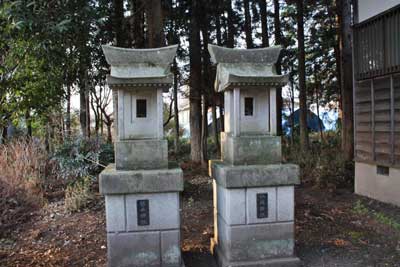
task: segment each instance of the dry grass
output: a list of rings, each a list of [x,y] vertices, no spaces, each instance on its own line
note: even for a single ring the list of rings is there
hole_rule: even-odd
[[[32,210],[43,205],[44,201],[43,192],[43,174],[48,161],[48,156],[41,143],[30,140],[21,139],[0,146],[0,224],[1,233],[10,226],[25,218],[28,210]]]

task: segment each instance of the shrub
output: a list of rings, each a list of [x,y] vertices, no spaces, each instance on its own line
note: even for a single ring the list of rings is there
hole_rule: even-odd
[[[73,212],[78,211],[85,207],[87,207],[86,206],[90,200],[92,195],[90,191],[91,186],[93,182],[92,178],[88,176],[81,179],[72,184],[68,185],[65,191],[65,202],[64,204],[67,211]]]
[[[310,148],[306,153],[302,152],[297,143],[290,146],[288,145],[284,146],[284,155],[287,160],[297,164],[300,166],[300,175],[302,182],[312,183],[319,187],[328,187],[332,188],[345,187],[352,187],[354,178],[354,166],[353,162],[348,162],[343,159],[341,150],[340,135],[329,133],[325,135],[325,139],[322,143],[318,138],[318,134],[310,135]],[[284,143],[288,142],[286,139]]]
[[[92,175],[97,175],[106,165],[114,160],[114,154],[113,145],[105,143],[102,139],[90,139],[82,137],[78,137],[76,138],[71,138],[67,139],[60,145],[56,149],[53,158],[57,163],[59,168],[58,175],[67,180],[73,180]]]

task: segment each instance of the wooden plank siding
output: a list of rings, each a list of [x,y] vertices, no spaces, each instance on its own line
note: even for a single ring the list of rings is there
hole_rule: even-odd
[[[400,74],[396,74],[364,80],[357,81],[355,84],[355,121],[356,125],[355,140],[355,155],[356,161],[379,164],[385,166],[400,167]]]
[[[356,80],[368,79],[381,76],[400,72],[400,5],[398,5],[393,8],[379,15],[353,26],[354,51],[354,71]]]
[[[393,103],[393,136],[393,156],[394,165],[400,166],[400,75],[395,75],[393,78],[393,94],[394,98]]]

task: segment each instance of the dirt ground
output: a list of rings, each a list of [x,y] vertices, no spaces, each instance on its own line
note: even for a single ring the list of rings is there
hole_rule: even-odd
[[[296,253],[301,259],[304,266],[400,266],[400,208],[370,200],[353,194],[348,190],[341,190],[333,192],[317,190],[307,186],[302,186],[296,189]],[[31,214],[30,220],[23,224],[16,225],[11,234],[0,235],[0,267],[61,266],[106,266],[106,247],[104,202],[100,195],[96,194],[90,206],[80,212],[71,214],[64,211],[62,200],[51,202],[41,210]],[[209,243],[213,232],[212,203],[212,184],[204,169],[185,169],[185,190],[182,196],[182,214],[183,256],[187,267],[216,266],[209,252]]]

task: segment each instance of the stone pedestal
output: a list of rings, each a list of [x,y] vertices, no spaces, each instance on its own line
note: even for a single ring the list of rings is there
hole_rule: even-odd
[[[141,266],[174,267],[184,266],[181,259],[180,238],[180,193],[183,189],[182,169],[138,170],[132,171],[116,170],[114,165],[110,165],[100,174],[100,192],[105,195],[106,207],[107,240],[108,248],[108,267],[137,267]]]
[[[210,243],[220,267],[235,266],[298,266],[300,262],[298,258],[294,257],[294,184],[298,184],[298,166],[291,164],[254,165],[240,166],[234,166],[218,161],[210,161],[210,174],[214,179],[214,237]]]

